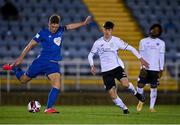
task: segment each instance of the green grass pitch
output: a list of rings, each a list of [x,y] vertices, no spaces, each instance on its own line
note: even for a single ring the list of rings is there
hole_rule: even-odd
[[[122,112],[118,107],[114,106],[56,106],[56,108],[61,112],[58,114],[47,114],[43,113],[44,107],[41,108],[41,112],[37,113],[29,113],[26,106],[0,106],[0,124],[35,124],[33,123],[40,124],[180,124],[180,106],[176,105],[157,105],[156,108],[157,112],[155,113],[150,113],[148,110],[148,106],[144,107],[142,112],[141,113],[137,113],[135,109],[135,106],[129,106],[130,114],[126,115],[122,113]]]

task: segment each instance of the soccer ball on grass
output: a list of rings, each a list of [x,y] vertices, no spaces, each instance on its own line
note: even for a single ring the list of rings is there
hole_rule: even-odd
[[[41,104],[37,101],[33,101],[35,100],[29,102],[27,107],[29,112],[31,113],[35,113],[40,112]]]

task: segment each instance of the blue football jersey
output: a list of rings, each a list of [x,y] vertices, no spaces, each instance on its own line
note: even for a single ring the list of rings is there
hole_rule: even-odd
[[[58,31],[55,33],[51,33],[48,28],[44,29],[43,29],[34,36],[33,39],[34,40],[39,43],[40,43],[42,48],[41,52],[39,56],[40,59],[45,59],[49,60],[60,61],[62,59],[61,52],[61,44],[63,40],[63,34],[66,29],[66,27],[59,27]]]

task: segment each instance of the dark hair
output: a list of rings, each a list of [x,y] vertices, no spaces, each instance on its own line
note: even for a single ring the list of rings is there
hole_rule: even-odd
[[[110,21],[106,21],[103,26],[105,29],[113,29],[114,25],[115,24]]]
[[[60,16],[55,14],[54,14],[50,16],[49,20],[50,24],[54,23],[55,24],[59,24],[60,20]]]
[[[157,27],[159,28],[160,32],[159,33],[159,37],[162,33],[162,26],[159,24],[153,24],[150,28],[149,32],[150,31],[151,33],[151,30]]]

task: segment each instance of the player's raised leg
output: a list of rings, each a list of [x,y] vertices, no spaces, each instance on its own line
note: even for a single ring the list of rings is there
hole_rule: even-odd
[[[20,82],[20,83],[24,84],[30,81],[32,79],[30,77],[25,74],[25,73],[21,68],[17,67],[13,67],[12,69],[15,74],[17,78]]]
[[[60,73],[54,73],[49,75],[48,76],[48,77],[52,86],[52,88],[50,92],[49,93],[47,104],[47,107],[44,112],[47,113],[59,113],[58,111],[53,108],[52,108],[58,98],[58,97],[60,90]]]
[[[128,79],[126,78],[128,77],[123,77],[125,78],[121,78],[120,81],[123,87],[127,88],[135,97],[136,95],[136,97],[139,101],[144,102],[145,100],[145,99],[144,95],[137,92],[134,87],[132,83],[130,83]]]
[[[14,66],[9,64],[5,64],[3,67],[4,70],[12,70],[18,80],[23,84],[24,84],[31,80],[31,78],[27,76],[23,70],[17,66]]]

